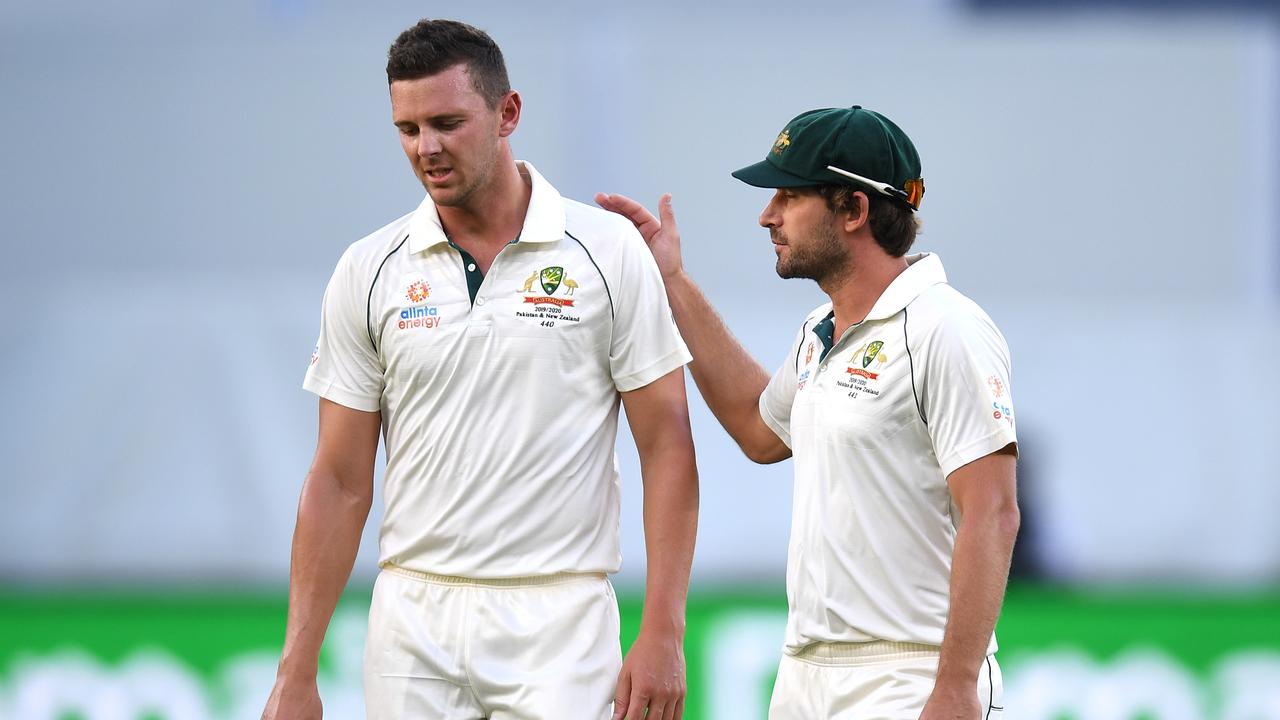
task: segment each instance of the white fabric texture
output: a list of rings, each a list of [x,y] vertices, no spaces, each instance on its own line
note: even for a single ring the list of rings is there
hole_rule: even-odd
[[[367,720],[404,720],[415,717],[436,720],[559,720],[563,718],[610,719],[613,695],[621,665],[618,610],[612,587],[603,576],[582,576],[553,584],[525,587],[504,587],[480,584],[458,585],[430,582],[385,570],[378,576],[371,605],[364,668]]]
[[[978,306],[948,285],[941,262],[935,255],[916,255],[882,295],[864,321],[847,329],[825,357],[813,328],[831,315],[831,304],[817,308],[803,324],[799,337],[759,400],[761,417],[793,451],[795,483],[787,584],[790,608],[786,645],[793,654],[812,642],[865,642],[879,640],[941,645],[948,611],[950,570],[957,516],[945,478],[958,467],[1015,442],[1008,350],[997,328]]]
[[[614,453],[620,393],[640,388],[685,364],[691,358],[674,325],[657,265],[634,227],[623,217],[565,199],[527,163],[521,167],[533,190],[520,240],[501,249],[471,302],[462,256],[448,242],[430,197],[415,211],[352,245],[342,257],[326,292],[318,347],[303,386],[321,396],[358,410],[381,410],[388,464],[383,487],[386,510],[380,537],[380,562],[443,575],[494,578],[573,572],[617,572],[621,562],[618,537],[619,481]]]

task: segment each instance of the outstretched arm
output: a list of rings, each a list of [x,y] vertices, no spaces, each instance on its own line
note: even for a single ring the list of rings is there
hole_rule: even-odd
[[[319,654],[330,619],[352,569],[373,496],[373,473],[380,427],[380,413],[358,411],[321,398],[319,412],[319,438],[313,465],[303,485],[292,549],[288,617],[285,642],[275,684],[263,714],[264,720],[320,720],[321,706],[315,683]]]
[[[684,271],[679,236],[669,194],[662,197],[659,204],[660,219],[655,217],[639,203],[624,196],[599,194],[594,198],[600,206],[628,218],[637,228],[653,253],[663,277],[669,301],[678,327],[693,357],[689,368],[702,395],[716,418],[749,458],[757,463],[773,463],[790,457],[790,450],[764,422],[759,413],[758,400],[771,379],[766,370],[754,360],[733,336],[698,287]]]
[[[616,690],[614,719],[679,720],[682,716],[686,685],[683,646],[686,600],[698,518],[698,484],[682,369],[677,369],[644,387],[621,394],[625,411],[639,453],[644,489],[643,518],[647,560],[646,592],[640,631],[625,660]]]

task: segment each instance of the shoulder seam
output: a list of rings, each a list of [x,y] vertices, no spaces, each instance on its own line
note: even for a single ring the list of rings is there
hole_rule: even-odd
[[[564,234],[572,239],[583,249],[592,265],[597,271],[601,278],[605,288],[611,311],[611,318],[616,318],[616,311],[607,279],[604,273],[602,272],[591,253],[584,243],[566,229]]]
[[[408,234],[387,254],[379,265],[371,282],[366,304],[366,327],[372,348],[377,355],[379,348],[377,343],[374,338],[371,313],[372,307],[372,296],[382,269],[390,258],[404,246],[408,239]]]
[[[796,347],[794,362],[798,373],[799,371],[799,360],[800,350],[804,345],[804,343],[808,329],[810,318],[807,318],[802,325],[802,329],[800,339]]]
[[[908,355],[911,380],[913,395],[918,415],[926,427],[928,426],[928,421],[923,411],[916,385],[914,369],[914,361],[910,349],[910,343],[907,330],[908,314],[908,308],[903,308],[903,332],[904,346]]]

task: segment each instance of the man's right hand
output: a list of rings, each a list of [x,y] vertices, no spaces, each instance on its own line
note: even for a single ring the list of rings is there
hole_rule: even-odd
[[[262,720],[322,720],[322,704],[314,678],[309,681],[301,680],[291,680],[278,676],[262,715]]]
[[[599,193],[594,198],[598,205],[607,210],[620,214],[632,222],[648,245],[664,278],[670,278],[683,270],[679,235],[672,207],[670,194],[664,194],[659,201],[659,218],[655,218],[642,204],[624,195]]]

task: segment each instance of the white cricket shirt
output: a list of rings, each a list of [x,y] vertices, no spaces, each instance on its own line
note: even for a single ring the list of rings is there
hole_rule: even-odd
[[[958,517],[945,478],[959,467],[1016,442],[1008,349],[1003,336],[982,309],[948,285],[941,262],[935,254],[908,256],[909,267],[889,285],[866,318],[832,343],[832,305],[824,304],[809,315],[787,357],[760,398],[761,417],[793,451],[795,483],[787,582],[790,609],[785,646],[793,653],[814,642],[863,642],[880,640],[941,645],[949,606],[949,577]]]
[[[519,240],[503,248],[485,276],[446,236],[429,195],[418,209],[351,245],[341,258],[325,292],[318,346],[304,381],[305,389],[353,409],[382,412],[387,461],[383,490],[386,508],[380,536],[380,562],[423,572],[486,579],[574,572],[617,572],[621,561],[618,536],[619,480],[614,452],[620,393],[640,388],[689,362],[690,356],[674,325],[659,272],[648,248],[629,221],[618,215],[565,199],[526,162],[520,169],[533,191]]]

